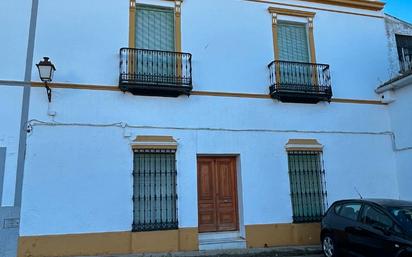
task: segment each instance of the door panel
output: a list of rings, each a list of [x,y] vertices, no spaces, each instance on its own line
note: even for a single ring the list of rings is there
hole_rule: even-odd
[[[365,205],[362,211],[361,219],[362,223],[360,231],[359,230],[360,239],[358,243],[359,252],[365,256],[375,257],[376,256],[395,256],[399,249],[394,246],[401,243],[396,241],[396,236],[393,236],[393,232],[390,232],[394,225],[394,221],[388,216],[381,211],[376,208],[369,205]]]
[[[136,34],[135,32],[136,40],[136,48],[167,51],[175,51],[174,24],[174,8],[166,8],[143,5],[138,4],[136,7]]]
[[[308,44],[306,24],[293,23],[285,22],[279,22],[278,27],[278,36],[279,52],[279,56],[280,60],[286,61],[297,62],[309,62],[310,57]]]
[[[278,29],[279,59],[283,61],[309,63],[310,61],[309,47],[306,24],[286,22],[279,22]],[[287,64],[280,64],[280,81],[285,85],[311,85],[311,68],[308,66],[299,66]]]
[[[233,159],[217,159],[216,162],[217,173],[216,171],[218,190],[217,201],[218,207],[217,211],[218,215],[218,225],[219,223],[218,231],[237,230],[237,213],[236,206],[237,208],[236,193],[236,177],[234,163]]]
[[[143,4],[138,4],[136,7],[136,22],[135,47],[139,49],[144,49],[175,52],[175,40],[174,9],[172,8],[157,7]],[[176,63],[175,56],[171,54],[167,54],[160,52],[141,51],[136,58],[137,74],[142,75],[159,75],[165,77],[175,77]]]
[[[202,224],[202,232],[210,232],[216,230],[217,219],[215,211],[216,207],[215,197],[214,174],[214,159],[209,159],[204,158],[198,161],[198,212],[199,224]],[[200,231],[200,225],[199,228]]]
[[[199,231],[204,232],[229,231],[233,231],[238,229],[237,192],[237,188],[235,158],[225,157],[198,157],[198,177]]]

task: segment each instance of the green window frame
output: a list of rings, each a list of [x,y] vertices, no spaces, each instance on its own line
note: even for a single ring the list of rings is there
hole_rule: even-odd
[[[291,197],[293,212],[293,223],[300,223],[319,222],[327,209],[327,195],[325,177],[325,171],[323,167],[322,152],[312,151],[288,151],[288,160]]]

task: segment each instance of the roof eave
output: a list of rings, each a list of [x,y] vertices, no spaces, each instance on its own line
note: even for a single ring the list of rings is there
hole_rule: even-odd
[[[346,7],[362,9],[374,11],[381,11],[385,7],[385,3],[380,1],[359,0],[299,0],[301,1],[312,2],[324,4],[334,5]]]
[[[375,91],[376,93],[380,94],[390,90],[394,90],[408,86],[412,86],[412,71],[409,72],[391,80],[390,80],[377,88]]]

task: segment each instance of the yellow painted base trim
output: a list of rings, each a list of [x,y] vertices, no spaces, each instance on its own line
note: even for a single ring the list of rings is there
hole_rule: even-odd
[[[129,232],[100,233],[90,234],[59,235],[47,236],[32,236],[19,238],[18,257],[44,257],[85,256],[104,255],[123,254],[167,252],[192,251],[198,250],[198,228],[183,228],[178,230],[133,233]]]
[[[103,85],[85,84],[81,84],[61,83],[48,83],[48,86],[53,89],[53,88],[60,89],[77,89],[94,90],[113,91],[120,91],[119,87],[118,86],[108,85]],[[31,85],[33,87],[44,87],[44,83],[38,82],[32,82]]]
[[[246,225],[246,234],[247,246],[250,248],[257,248],[266,247],[281,246],[304,245],[314,245],[320,243],[320,223],[311,223],[307,224],[278,224],[256,225]]]
[[[142,232],[135,233],[129,232],[98,233],[90,234],[55,235],[51,236],[32,236],[19,238],[18,257],[57,257],[80,256],[112,255],[117,254],[158,253],[176,252],[198,251],[198,228],[182,228],[177,230],[164,231]],[[280,246],[303,245],[311,245],[320,243],[320,224],[316,223],[308,224],[284,224],[246,225],[246,239],[248,248],[254,248]]]

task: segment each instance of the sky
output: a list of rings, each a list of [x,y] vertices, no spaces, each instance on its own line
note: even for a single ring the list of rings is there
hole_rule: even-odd
[[[386,0],[385,12],[393,16],[397,17],[410,23],[412,23],[412,0]]]

